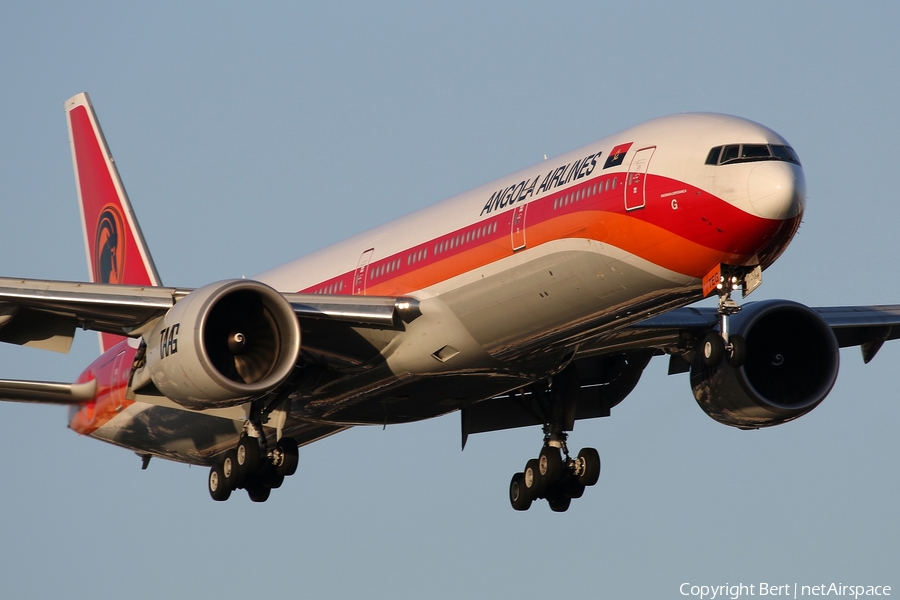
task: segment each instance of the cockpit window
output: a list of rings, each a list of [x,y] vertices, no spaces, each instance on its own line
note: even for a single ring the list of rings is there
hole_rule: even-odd
[[[783,160],[800,164],[800,162],[796,154],[793,149],[787,146],[771,146],[773,154],[778,160]]]
[[[732,163],[772,160],[790,162],[800,164],[795,152],[789,146],[758,144],[735,144],[716,147],[711,149],[704,164],[709,165],[722,165]]]
[[[758,145],[744,144],[741,148],[741,159],[754,158],[769,158],[771,154],[767,145]]]
[[[721,157],[720,164],[725,164],[733,161],[737,159],[739,155],[740,147],[739,145],[729,145],[724,147],[724,151]]]
[[[780,160],[793,161],[794,159],[788,151],[787,147],[783,146],[773,146],[773,155]]]

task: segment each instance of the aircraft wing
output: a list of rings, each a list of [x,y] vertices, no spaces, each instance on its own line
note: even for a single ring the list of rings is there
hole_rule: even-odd
[[[182,298],[190,293],[191,289],[179,288],[4,278],[0,278],[0,341],[68,353],[76,328],[134,337],[146,331]],[[352,326],[396,327],[401,319],[408,322],[418,315],[416,299],[406,298],[285,293],[285,297],[300,320],[336,321]]]
[[[870,306],[811,307],[832,329],[840,347],[860,346],[865,364],[870,362],[885,341],[900,338],[900,305],[874,305]],[[686,307],[673,310],[661,315],[634,324],[630,329],[655,331],[678,330],[707,330],[716,326],[718,319],[715,307]]]
[[[76,327],[121,335],[130,335],[157,319],[173,306],[178,297],[189,292],[170,288],[20,279],[0,278],[0,341],[68,353]]]

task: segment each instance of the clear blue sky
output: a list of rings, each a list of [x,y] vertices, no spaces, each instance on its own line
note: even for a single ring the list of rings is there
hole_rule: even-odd
[[[191,286],[257,272],[517,169],[655,116],[697,110],[733,113],[764,123],[788,138],[803,160],[809,191],[808,209],[800,233],[753,298],[786,297],[812,305],[900,303],[897,267],[899,204],[893,178],[900,129],[899,6],[893,2],[478,3],[382,3],[374,8],[345,3],[33,3],[0,5],[0,275],[77,280],[87,276],[62,102],[81,90],[91,96],[165,284]],[[828,400],[804,419],[768,431],[744,432],[718,425],[696,407],[685,375],[667,378],[665,359],[654,359],[634,393],[606,419],[578,423],[571,445],[598,447],[604,464],[600,483],[562,515],[540,503],[525,514],[510,510],[507,481],[541,446],[536,428],[475,436],[460,453],[458,415],[412,425],[352,430],[302,450],[300,470],[262,506],[239,494],[225,504],[212,503],[205,489],[206,470],[155,460],[145,473],[133,453],[77,436],[65,428],[65,410],[46,406],[0,405],[0,596],[7,598],[313,597],[530,598],[564,594],[571,598],[680,598],[680,583],[892,584],[899,594],[900,344],[892,343],[865,367],[856,348],[842,352],[842,373]],[[82,333],[66,357],[19,347],[0,347],[0,377],[72,381],[98,350],[94,333]]]

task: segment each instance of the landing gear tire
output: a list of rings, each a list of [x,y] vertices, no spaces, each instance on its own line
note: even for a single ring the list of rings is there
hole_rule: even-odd
[[[217,463],[211,467],[208,479],[208,487],[210,495],[214,501],[226,501],[230,496],[232,489],[226,482],[226,478],[224,473],[222,464]]]
[[[571,504],[571,497],[559,495],[555,495],[547,498],[550,507],[553,512],[566,512]]]
[[[542,494],[543,490],[541,483],[541,477],[539,473],[539,461],[536,459],[530,459],[526,464],[523,474],[523,480],[525,492],[530,499],[536,499]]]
[[[729,336],[730,350],[728,358],[728,364],[733,368],[738,368],[744,364],[746,356],[746,342],[742,336],[737,334],[733,334]]]
[[[585,486],[579,482],[576,478],[569,482],[565,490],[565,494],[568,498],[573,499],[577,499],[583,496],[585,490]]]
[[[277,468],[269,466],[261,475],[259,479],[261,485],[270,489],[275,489],[280,488],[285,478],[284,475],[278,472]]]
[[[544,446],[541,451],[538,458],[539,485],[544,489],[557,483],[561,475],[564,465],[562,461],[559,449],[551,446]]]
[[[259,503],[264,502],[268,499],[271,492],[271,488],[264,486],[253,486],[247,488],[247,492],[249,497],[251,501]]]
[[[236,461],[238,469],[238,477],[243,481],[256,472],[260,464],[260,456],[259,439],[247,436],[242,436],[236,448]]]
[[[718,333],[714,332],[710,332],[704,339],[701,346],[703,361],[706,366],[711,367],[715,367],[719,365],[723,358],[725,353],[725,346],[724,341]]]
[[[224,454],[222,462],[222,470],[225,484],[232,490],[237,488],[240,483],[236,455],[237,457],[235,450],[230,450]]]
[[[299,459],[298,446],[295,440],[291,438],[283,438],[277,443],[277,448],[281,453],[281,463],[276,467],[279,474],[286,477],[295,474],[298,466]]]
[[[514,509],[518,511],[524,511],[529,509],[532,503],[532,499],[527,494],[524,481],[524,474],[520,472],[513,475],[510,485],[509,494],[511,504]]]
[[[579,452],[577,460],[582,461],[583,470],[577,478],[579,484],[585,487],[592,486],[596,484],[599,478],[601,468],[601,464],[599,454],[597,450],[593,448],[584,448]]]

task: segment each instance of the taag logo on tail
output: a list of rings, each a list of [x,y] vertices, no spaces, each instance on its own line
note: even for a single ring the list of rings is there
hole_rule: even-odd
[[[92,281],[98,283],[146,286],[157,286],[161,283],[113,159],[87,94],[82,93],[74,96],[65,103],[86,253]],[[107,333],[101,333],[101,351],[107,350],[123,338]]]
[[[98,219],[94,249],[94,264],[98,268],[97,277],[99,282],[116,284],[123,283],[126,247],[124,235],[124,220],[116,205],[108,204],[103,209]]]

